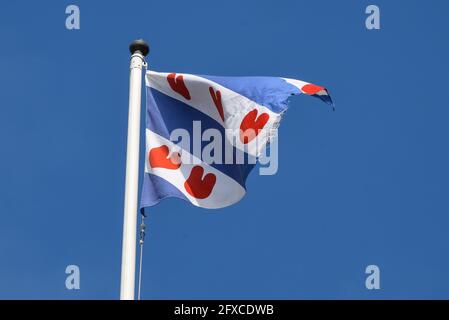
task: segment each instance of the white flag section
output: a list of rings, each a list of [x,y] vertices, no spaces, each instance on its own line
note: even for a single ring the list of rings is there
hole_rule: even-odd
[[[158,176],[174,186],[193,204],[200,207],[212,209],[231,205],[239,201],[245,194],[245,189],[233,179],[215,168],[204,163],[200,165],[193,164],[196,162],[201,163],[201,160],[190,154],[186,155],[194,159],[194,163],[182,163],[180,156],[170,152],[176,147],[173,143],[157,134],[146,129],[146,155],[145,172]],[[198,187],[194,184],[201,180],[204,186]],[[183,150],[182,153],[189,153]],[[213,188],[208,187],[213,185]]]

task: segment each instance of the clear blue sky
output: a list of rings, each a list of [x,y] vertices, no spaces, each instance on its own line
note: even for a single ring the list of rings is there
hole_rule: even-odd
[[[212,213],[172,198],[153,208],[150,213],[144,263],[143,298],[277,298],[449,298],[449,92],[449,44],[447,40],[449,3],[445,1],[229,1],[115,1],[3,2],[0,6],[0,140],[1,144],[0,213],[0,298],[116,299],[119,293],[129,74],[129,42],[143,36],[151,45],[148,63],[154,70],[219,75],[253,75],[284,76],[313,82],[329,87],[338,108],[335,113],[317,99],[294,97],[280,129],[280,166],[277,176],[260,176],[254,171],[249,178],[247,196],[237,205]],[[368,31],[365,27],[365,7],[373,2],[381,8],[381,31]],[[65,6],[74,3],[81,8],[81,30],[71,31],[65,29]],[[65,266],[75,264],[81,268],[81,291],[68,291],[65,287]],[[374,264],[381,268],[381,290],[365,290],[365,266]]]

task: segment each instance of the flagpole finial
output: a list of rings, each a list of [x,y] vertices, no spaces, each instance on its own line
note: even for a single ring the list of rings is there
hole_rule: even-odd
[[[149,52],[150,51],[149,46],[143,39],[139,39],[134,41],[130,44],[129,49],[132,55],[133,54],[138,52],[141,54],[145,57]]]

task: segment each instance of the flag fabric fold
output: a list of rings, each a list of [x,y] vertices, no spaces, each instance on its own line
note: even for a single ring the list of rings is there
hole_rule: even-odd
[[[316,97],[333,106],[329,92],[323,87],[298,80],[278,77],[229,77],[205,76],[176,73],[161,73],[148,70],[145,75],[146,93],[146,136],[145,171],[140,205],[141,209],[154,205],[164,198],[173,197],[181,198],[199,207],[214,209],[229,206],[241,200],[246,192],[245,180],[255,165],[257,159],[265,149],[288,107],[288,98],[293,95],[305,94]],[[205,160],[206,156],[212,160]]]

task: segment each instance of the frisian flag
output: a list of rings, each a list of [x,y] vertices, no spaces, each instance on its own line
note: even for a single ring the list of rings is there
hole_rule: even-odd
[[[146,91],[146,138],[145,169],[140,207],[143,213],[144,208],[157,204],[160,200],[171,197],[181,198],[197,206],[212,209],[222,208],[233,204],[242,199],[246,192],[245,182],[257,159],[273,137],[273,132],[279,125],[283,114],[287,109],[289,96],[303,94],[316,97],[333,106],[330,95],[324,87],[298,80],[278,77],[227,77],[155,72],[148,70],[145,75]],[[219,157],[222,161],[204,161],[204,152],[210,142],[218,139],[214,145],[223,149],[211,151],[215,160]],[[172,140],[184,138],[182,144]],[[183,138],[182,132],[189,134]],[[209,139],[201,139],[205,134]],[[237,158],[244,160],[238,163]]]

